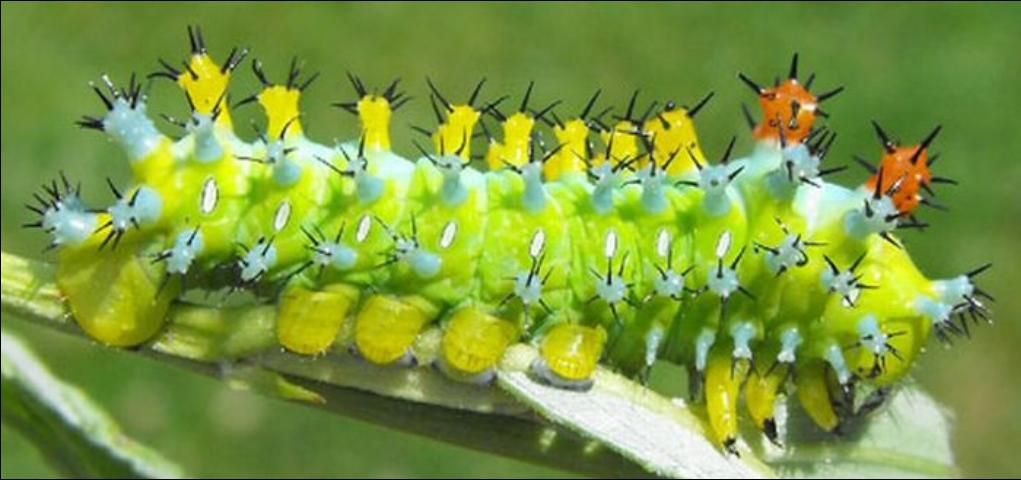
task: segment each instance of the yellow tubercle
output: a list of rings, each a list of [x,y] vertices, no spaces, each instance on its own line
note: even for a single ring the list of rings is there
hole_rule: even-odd
[[[432,318],[435,310],[414,299],[400,299],[385,295],[378,294],[369,297],[357,314],[354,335],[355,343],[361,355],[367,360],[378,365],[386,365],[394,363],[408,353],[418,334]]]
[[[390,123],[392,112],[392,108],[389,101],[385,97],[376,95],[366,95],[357,102],[357,110],[366,147],[372,150],[390,150],[391,146],[390,131]]]
[[[680,175],[696,168],[689,155],[685,153],[685,149],[689,150],[702,166],[706,164],[705,156],[700,147],[693,120],[685,108],[677,108],[660,113],[656,118],[646,121],[643,130],[653,136],[655,143],[654,155],[657,161],[665,163],[677,152],[679,153],[667,169],[669,175]]]
[[[729,350],[723,349],[715,349],[708,361],[706,369],[705,387],[706,403],[710,426],[718,445],[725,450],[734,451],[738,428],[737,405],[741,386],[748,374],[750,368],[747,360],[733,358]]]
[[[601,326],[589,327],[571,323],[562,323],[554,327],[544,336],[539,350],[549,369],[564,379],[574,381],[588,379],[593,373],[602,354],[607,338],[607,333]]]
[[[482,115],[470,105],[458,105],[453,107],[445,123],[441,124],[433,135],[434,147],[439,154],[458,154],[467,164],[471,159],[471,141],[475,126]]]
[[[465,374],[477,374],[492,368],[501,358],[505,351],[518,335],[518,329],[513,323],[487,314],[475,308],[463,308],[454,313],[446,327],[441,345],[443,355],[447,365]]]
[[[230,71],[225,72],[207,53],[191,55],[187,68],[177,78],[178,84],[185,90],[194,106],[196,112],[209,115],[213,113],[219,104],[220,113],[216,122],[229,127],[232,124],[226,100],[226,94],[229,83]]]
[[[580,173],[585,171],[586,166],[584,160],[588,158],[588,148],[587,144],[589,132],[589,128],[585,121],[580,119],[574,119],[566,122],[561,126],[554,126],[553,131],[558,143],[560,150],[546,161],[544,168],[545,178],[550,181],[554,181],[564,174],[569,173]]]
[[[631,132],[635,132],[635,126],[631,122],[625,121],[621,121],[616,124],[611,131],[603,131],[600,135],[602,140],[608,147],[608,151],[594,159],[593,164],[599,165],[605,162],[608,154],[612,159],[612,165],[615,166],[623,162],[636,158],[639,154],[638,141],[638,137]],[[635,165],[641,167],[641,161]]]
[[[279,139],[285,128],[287,138],[302,134],[302,127],[300,121],[300,110],[299,105],[301,93],[299,89],[278,85],[273,85],[263,89],[258,95],[258,101],[263,108],[267,117],[267,134],[270,139]]]
[[[513,114],[502,123],[503,131],[503,142],[492,144],[487,154],[487,163],[492,171],[504,168],[507,164],[520,167],[528,163],[530,159],[531,135],[535,122],[534,118],[526,113],[518,112]]]
[[[325,286],[322,290],[311,290],[298,285],[292,285],[281,295],[277,318],[277,338],[281,345],[297,354],[314,355],[325,353],[334,342],[351,308],[358,297],[358,290],[352,286],[339,284]]]
[[[798,365],[797,375],[795,375],[798,398],[803,408],[817,425],[824,430],[833,431],[839,424],[839,419],[834,409],[827,377],[827,366],[823,361],[815,360],[807,363]]]

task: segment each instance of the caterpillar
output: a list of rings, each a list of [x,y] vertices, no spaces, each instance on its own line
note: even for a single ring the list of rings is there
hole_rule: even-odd
[[[319,74],[306,75],[294,60],[283,80],[272,79],[258,59],[250,62],[260,90],[231,105],[228,84],[248,56],[248,49],[233,48],[221,65],[212,58],[199,28],[189,28],[190,54],[179,68],[165,61],[148,79],[167,79],[182,89],[191,112],[187,119],[164,118],[185,131],[178,139],[162,132],[147,113],[147,88],[134,76],[121,88],[105,75],[92,88],[105,109],[100,115],[83,117],[77,125],[105,133],[125,150],[134,179],[125,188],[107,180],[114,199],[110,206],[96,209],[83,201],[81,187],[61,174],[27,205],[37,218],[25,226],[45,231],[58,257],[57,283],[79,326],[98,342],[120,348],[142,344],[161,331],[170,304],[193,291],[249,292],[257,301],[275,304],[278,344],[297,355],[352,355],[384,368],[438,368],[454,381],[489,385],[504,352],[515,343],[532,343],[540,353],[529,369],[534,381],[585,391],[598,364],[644,382],[655,361],[674,362],[690,371],[695,395],[705,405],[710,432],[720,448],[737,455],[738,403],[768,439],[777,442],[776,405],[780,397],[791,393],[821,430],[838,431],[856,394],[871,388],[870,409],[908,372],[931,335],[948,342],[990,315],[991,296],[975,283],[990,263],[952,278],[929,279],[916,268],[896,232],[927,227],[918,217],[920,207],[939,207],[932,189],[957,181],[932,174],[938,126],[916,143],[901,144],[873,121],[880,145],[878,162],[855,158],[870,174],[859,188],[844,188],[823,178],[847,167],[823,164],[838,134],[818,121],[830,115],[821,107],[844,89],[814,93],[814,74],[802,83],[795,53],[786,77],[766,87],[739,73],[759,101],[761,119],[743,108],[756,147],[745,157],[732,159],[736,135],[719,154],[707,155],[697,136],[694,120],[715,95],[711,92],[689,107],[670,100],[640,108],[637,90],[619,115],[599,106],[602,90],[597,90],[572,117],[560,118],[560,101],[537,107],[531,99],[533,82],[511,108],[506,95],[483,102],[484,79],[461,101],[425,80],[436,121],[410,160],[391,150],[391,119],[411,99],[395,80],[381,89],[369,89],[357,75],[347,74],[357,96],[333,105],[358,116],[361,132],[351,140],[327,146],[305,137],[299,103]],[[262,106],[267,122],[250,142],[237,135],[230,111],[250,104]],[[429,332],[440,333],[438,358],[421,361],[412,347]],[[485,154],[472,153],[483,142]]]

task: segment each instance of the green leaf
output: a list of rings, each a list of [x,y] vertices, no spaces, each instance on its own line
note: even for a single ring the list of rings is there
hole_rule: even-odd
[[[5,332],[0,332],[2,377],[2,417],[4,422],[18,429],[35,444],[55,468],[70,476],[81,477],[118,477],[175,478],[184,476],[181,470],[156,452],[124,435],[111,417],[79,390],[60,381],[15,337]]]
[[[274,341],[273,307],[257,306],[221,309],[180,304],[173,307],[165,330],[149,344],[133,351],[217,377],[234,386],[459,445],[591,476],[637,476],[644,472],[678,478],[807,476],[884,477],[888,476],[945,477],[956,473],[949,444],[950,423],[944,410],[913,385],[899,389],[881,411],[845,425],[841,439],[818,431],[802,412],[777,417],[787,445],[783,450],[766,442],[761,434],[749,428],[743,433],[742,457],[724,455],[708,440],[701,412],[676,399],[670,399],[601,367],[594,376],[594,388],[584,393],[548,387],[532,380],[527,369],[537,354],[533,347],[519,344],[510,349],[499,367],[498,388],[483,388],[451,381],[432,368],[377,368],[342,352],[307,358],[281,351]],[[2,258],[2,300],[4,312],[81,335],[62,305],[49,266],[6,254]],[[415,354],[426,363],[436,355],[436,342],[420,342]],[[438,330],[425,333],[438,339]]]

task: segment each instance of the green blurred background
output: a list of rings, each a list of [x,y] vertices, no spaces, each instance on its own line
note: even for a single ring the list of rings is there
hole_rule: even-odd
[[[18,226],[30,217],[22,205],[36,187],[62,169],[85,184],[88,198],[107,202],[102,176],[127,180],[127,164],[117,147],[94,132],[78,130],[71,124],[79,115],[100,113],[100,104],[86,85],[105,71],[121,82],[131,72],[153,72],[158,56],[175,62],[186,57],[186,24],[201,23],[212,52],[221,60],[232,45],[249,45],[273,78],[282,79],[292,54],[323,75],[305,97],[309,135],[325,141],[355,136],[355,118],[328,103],[355,98],[343,74],[349,69],[374,86],[400,75],[417,99],[395,118],[396,148],[409,153],[410,123],[431,125],[423,77],[430,75],[450,97],[463,99],[483,74],[491,78],[484,96],[519,95],[529,79],[537,79],[536,104],[563,98],[561,112],[576,111],[597,86],[604,88],[604,99],[620,105],[632,89],[642,87],[645,97],[692,103],[711,89],[718,95],[698,117],[701,137],[710,157],[716,157],[728,138],[737,131],[741,152],[752,146],[738,106],[755,99],[734,77],[739,69],[764,83],[785,71],[792,51],[801,52],[802,72],[818,71],[817,90],[845,84],[847,92],[825,105],[840,136],[828,161],[847,163],[854,152],[874,159],[880,150],[867,121],[876,118],[898,137],[914,142],[940,122],[945,127],[935,149],[944,153],[937,174],[960,179],[961,186],[939,188],[940,199],[953,208],[949,214],[926,210],[921,216],[935,226],[923,234],[908,232],[903,237],[921,268],[933,276],[950,276],[990,260],[997,264],[981,281],[1000,300],[994,306],[997,323],[946,350],[934,343],[914,375],[957,416],[954,444],[965,475],[1016,475],[1021,473],[1021,384],[1017,368],[1021,368],[1021,300],[1008,289],[1021,283],[1016,250],[1021,244],[1021,139],[1017,110],[1021,103],[1021,8],[1017,5],[845,5],[841,4],[721,5],[412,5],[236,4],[232,5],[2,4],[2,250],[39,258],[45,239]],[[229,390],[215,381],[3,318],[3,327],[23,334],[59,375],[80,386],[114,413],[128,433],[155,447],[199,476],[480,476],[552,476],[556,472],[437,443],[296,406]],[[54,475],[31,446],[13,430],[3,427],[1,476]],[[151,111],[181,115],[186,108],[181,94],[167,82],[153,84]],[[256,84],[246,62],[233,89],[235,100],[253,92]],[[864,171],[853,167],[836,178],[847,185],[863,181]],[[243,126],[259,112],[250,107],[236,114]]]

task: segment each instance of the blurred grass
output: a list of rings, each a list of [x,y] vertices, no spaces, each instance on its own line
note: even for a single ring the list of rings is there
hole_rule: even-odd
[[[431,125],[423,78],[429,74],[449,97],[464,98],[481,75],[490,77],[484,96],[519,95],[530,78],[537,80],[536,105],[562,97],[561,113],[578,109],[596,87],[604,88],[604,101],[622,104],[632,89],[642,87],[643,97],[693,102],[712,89],[718,95],[699,117],[699,130],[709,157],[715,157],[731,134],[739,132],[741,151],[751,147],[738,104],[755,100],[734,77],[739,69],[764,82],[785,71],[791,52],[801,52],[803,72],[817,71],[819,90],[844,83],[848,91],[826,105],[839,138],[828,161],[845,164],[853,152],[874,158],[879,148],[867,121],[874,118],[904,141],[915,141],[939,122],[946,127],[936,146],[944,155],[935,170],[962,182],[962,186],[939,188],[940,200],[952,207],[951,213],[922,212],[934,226],[923,234],[906,232],[906,243],[922,269],[933,276],[949,276],[990,260],[997,266],[982,278],[982,284],[999,299],[994,306],[997,325],[982,328],[947,352],[935,345],[920,363],[916,377],[957,414],[956,447],[964,474],[1006,476],[1021,473],[1021,461],[1014,451],[1021,438],[1021,382],[1015,368],[1021,367],[1021,300],[1007,289],[1021,283],[1017,249],[1021,242],[1021,139],[1016,111],[1021,102],[1021,62],[1017,62],[1021,9],[1016,4],[860,5],[833,4],[619,5],[528,5],[114,4],[39,5],[2,3],[0,174],[2,185],[2,249],[38,258],[44,239],[17,227],[29,217],[22,206],[36,187],[62,169],[85,185],[87,198],[108,202],[101,178],[127,179],[127,164],[116,147],[93,132],[76,130],[71,123],[82,114],[99,112],[100,105],[85,85],[107,71],[117,80],[156,69],[157,56],[173,62],[186,56],[185,24],[201,23],[212,52],[221,60],[233,44],[249,45],[273,78],[281,79],[293,54],[324,74],[306,97],[307,131],[316,139],[351,138],[357,133],[354,118],[328,103],[354,98],[343,72],[357,72],[369,85],[381,85],[400,75],[416,100],[398,114],[394,128],[397,150],[407,152],[414,134],[405,124]],[[559,473],[465,450],[225,389],[216,382],[37,329],[5,317],[4,325],[25,335],[54,371],[111,409],[127,432],[199,476],[284,475],[319,476],[550,476]],[[1,476],[52,475],[32,449],[10,429],[3,428]],[[155,83],[151,111],[179,114],[186,108],[181,94],[168,83]],[[235,100],[254,91],[256,82],[245,64],[233,88]],[[862,181],[863,171],[852,168],[835,179],[848,185]],[[237,113],[240,127],[260,117],[254,108]]]

